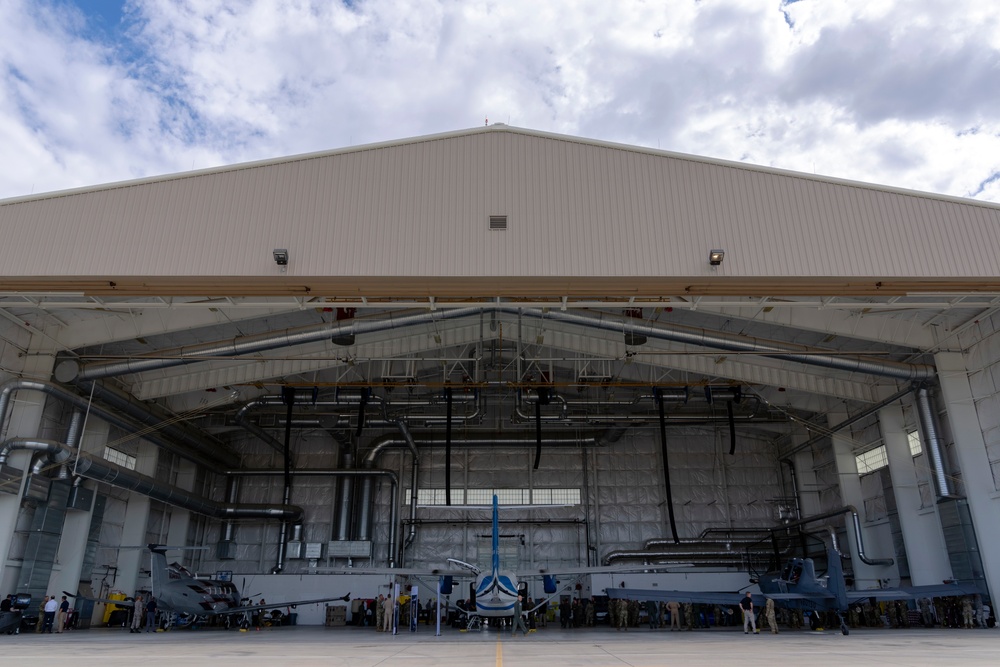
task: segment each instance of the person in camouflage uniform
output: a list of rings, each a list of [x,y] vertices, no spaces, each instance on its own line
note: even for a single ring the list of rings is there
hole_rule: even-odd
[[[765,606],[765,618],[772,634],[777,634],[778,632],[777,623],[775,614],[774,603],[773,599],[767,598]]]
[[[617,627],[619,631],[622,630],[627,631],[628,627],[628,601],[620,598],[618,607],[617,620]]]
[[[629,627],[638,627],[639,623],[639,617],[640,609],[639,602],[634,600],[629,600],[627,614]]]
[[[693,603],[686,603],[684,606],[684,613],[686,629],[690,631],[694,629],[694,607]]]
[[[384,616],[385,612],[384,607],[384,596],[380,594],[376,603],[376,621],[375,625],[378,632],[383,632]]]
[[[968,595],[961,597],[962,621],[963,628],[972,629],[974,626],[973,601],[972,597]]]

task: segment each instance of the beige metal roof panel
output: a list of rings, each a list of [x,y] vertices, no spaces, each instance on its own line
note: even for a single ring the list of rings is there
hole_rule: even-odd
[[[790,294],[806,285],[826,284],[847,294],[853,282],[877,292],[877,283],[911,285],[915,289],[995,289],[1000,283],[1000,207],[980,203],[496,126],[446,135],[1,202],[0,289],[25,289],[32,284],[91,292],[116,289],[156,293],[227,293],[244,287],[248,293],[443,293],[452,292],[549,294],[578,293],[662,293],[667,287],[703,293],[752,293],[752,285],[787,285]],[[284,272],[271,260],[273,248],[288,248],[292,260]],[[706,258],[711,248],[723,248],[727,255],[721,267],[710,267]],[[507,231],[490,231],[490,215],[508,215]]]

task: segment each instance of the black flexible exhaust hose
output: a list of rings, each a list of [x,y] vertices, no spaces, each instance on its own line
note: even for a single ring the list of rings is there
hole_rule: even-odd
[[[662,393],[657,390],[656,395],[659,412],[659,420],[661,440],[661,448],[663,463],[666,502],[671,532],[675,544],[679,544],[680,540],[677,531],[673,508],[672,496],[669,473],[667,442],[666,436],[665,415]]]

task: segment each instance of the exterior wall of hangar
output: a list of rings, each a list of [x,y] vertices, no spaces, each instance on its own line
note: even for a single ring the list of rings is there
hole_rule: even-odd
[[[69,359],[80,369],[135,360],[184,357],[184,364],[126,370],[100,379],[112,389],[93,403],[117,415],[121,398],[149,410],[149,419],[87,416],[80,450],[99,459],[108,445],[132,458],[139,474],[213,503],[228,501],[222,460],[242,470],[280,467],[276,410],[254,418],[264,437],[233,427],[235,410],[288,384],[320,386],[335,404],[338,388],[368,386],[393,417],[425,418],[414,437],[432,439],[441,428],[440,390],[446,382],[489,392],[489,381],[502,384],[483,412],[457,432],[471,441],[502,429],[530,441],[538,387],[550,387],[567,408],[545,406],[544,430],[556,440],[595,438],[594,447],[547,447],[536,472],[530,445],[491,450],[469,445],[446,467],[439,449],[422,454],[417,487],[440,491],[448,466],[455,489],[579,489],[582,501],[575,509],[540,508],[515,519],[526,544],[514,557],[527,563],[587,564],[621,552],[664,552],[651,542],[669,535],[653,387],[688,388],[697,397],[669,415],[699,421],[672,426],[668,440],[676,526],[683,538],[694,540],[705,530],[772,527],[794,494],[802,517],[850,505],[859,508],[868,560],[893,560],[893,565],[863,563],[849,521],[833,521],[860,587],[886,578],[928,583],[979,576],[995,591],[1000,580],[1000,538],[990,526],[998,500],[1000,360],[995,259],[1000,246],[997,206],[495,126],[477,130],[290,159],[0,202],[0,226],[11,241],[2,248],[3,379],[52,383],[90,402],[90,392],[60,381],[56,368]],[[0,498],[0,551],[7,555],[1,579],[4,590],[69,590],[82,580],[99,587],[112,566],[124,591],[145,586],[139,555],[112,547],[151,541],[235,544],[235,561],[210,553],[191,562],[204,572],[228,570],[256,576],[268,598],[295,592],[287,574],[309,572],[309,560],[282,556],[275,521],[243,521],[228,539],[226,522],[111,484],[84,478],[75,489],[43,451],[10,447]],[[383,562],[390,549],[391,496],[385,482],[371,489],[368,527],[343,523],[345,483],[304,476],[294,482],[292,501],[304,510],[301,544],[320,544],[326,561],[338,536],[367,536],[372,563]],[[819,358],[929,368],[943,463],[907,454],[906,435],[923,430],[911,394],[789,456],[798,446],[907,386],[909,380],[807,362]],[[352,399],[317,416],[294,436],[297,468],[352,468],[343,458],[397,432],[391,424],[374,425],[355,438],[358,405]],[[423,314],[465,307],[485,309],[458,323],[433,322],[361,335],[349,346],[317,341],[222,359],[221,342],[393,317],[405,306]],[[396,559],[436,565],[457,545],[470,558],[478,557],[477,516],[419,507],[416,524],[409,523],[400,493]],[[67,443],[74,406],[49,393],[16,388],[5,408],[2,438]],[[736,432],[737,455],[731,457],[724,409],[701,399],[704,387],[741,387],[751,399]],[[273,476],[246,477],[235,499],[240,504],[281,502],[282,486]],[[614,327],[586,327],[567,319],[518,316],[517,309],[605,315]],[[889,473],[857,474],[856,454],[886,447]],[[659,333],[666,329],[736,340],[744,347],[709,347]],[[410,456],[394,448],[379,463],[410,487]],[[616,441],[597,445],[614,418],[631,425]],[[730,574],[737,569],[721,552],[704,564]],[[418,407],[398,398],[401,382],[426,402]],[[937,503],[939,473],[950,482],[949,500]],[[166,425],[182,417],[196,425],[165,435]],[[491,215],[507,215],[507,231],[489,230]],[[276,247],[292,255],[284,269],[272,261]],[[634,319],[647,341],[628,344]],[[715,268],[706,255],[716,247],[727,253]],[[355,318],[336,320],[337,309],[359,308]],[[409,548],[402,545],[412,525],[420,526]],[[281,560],[285,574],[265,574]],[[498,299],[508,310],[491,316]]]

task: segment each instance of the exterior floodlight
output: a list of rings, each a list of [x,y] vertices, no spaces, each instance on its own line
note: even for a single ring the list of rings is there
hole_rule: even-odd
[[[273,257],[276,264],[280,266],[287,266],[289,259],[289,254],[287,249],[273,249]]]
[[[710,250],[709,258],[709,262],[711,266],[717,266],[721,264],[724,258],[725,254],[724,250],[718,249]]]

